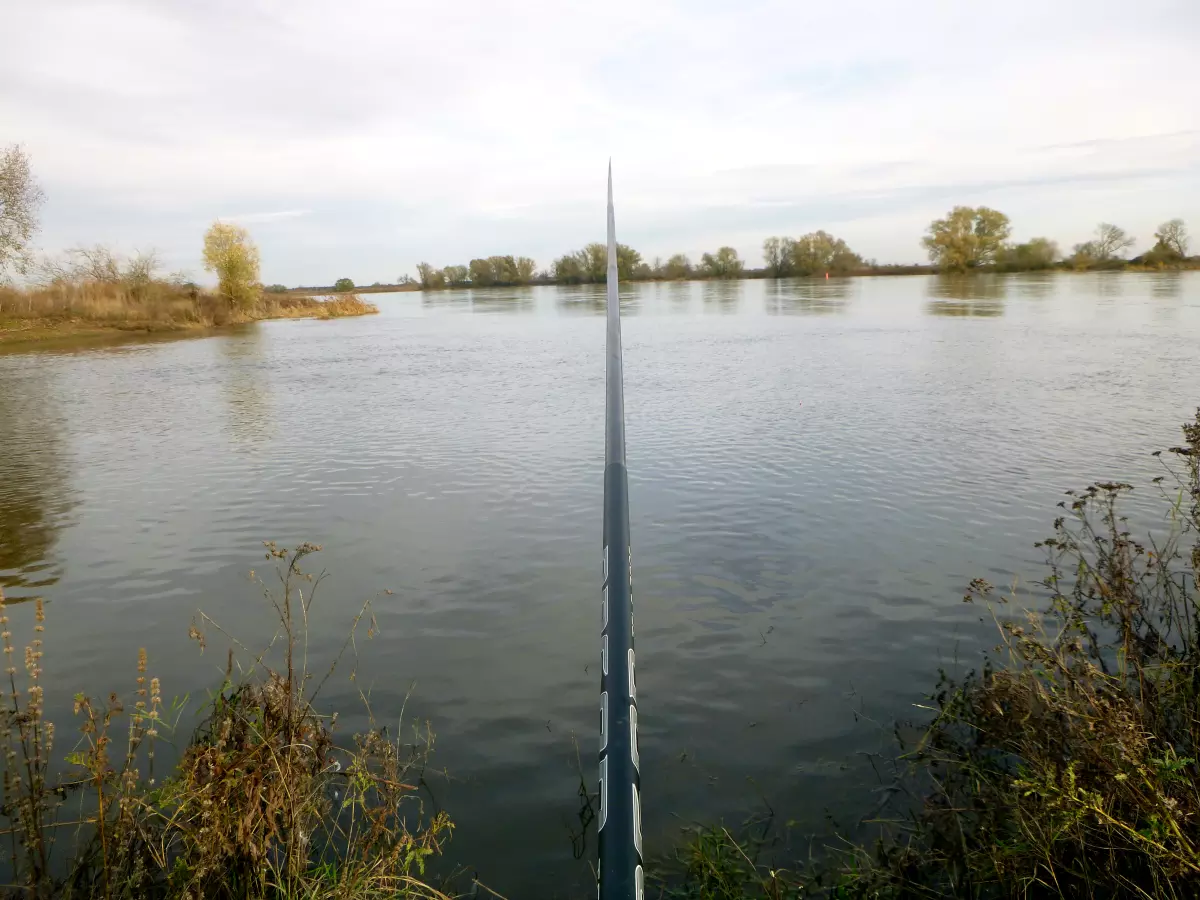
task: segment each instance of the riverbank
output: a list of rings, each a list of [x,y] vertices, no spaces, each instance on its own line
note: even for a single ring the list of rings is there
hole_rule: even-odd
[[[721,825],[693,829],[683,849],[662,870],[663,896],[683,900],[750,900],[754,898],[958,898],[1195,897],[1200,888],[1200,696],[1194,687],[1200,671],[1197,576],[1200,566],[1200,413],[1199,409],[1155,481],[1163,508],[1166,533],[1141,543],[1129,533],[1126,515],[1132,485],[1104,481],[1068,494],[1050,537],[1038,544],[1047,553],[1047,572],[1038,585],[1049,598],[1041,609],[1012,606],[981,578],[972,581],[963,600],[983,606],[1001,642],[978,669],[957,680],[943,670],[926,706],[933,721],[895,724],[898,745],[890,765],[877,768],[884,800],[868,818],[877,833],[873,844],[860,844],[852,834],[839,835],[822,850],[810,844],[803,859],[779,859],[764,832],[736,834]]]
[[[327,299],[307,296],[263,295],[248,310],[235,309],[220,296],[186,285],[152,281],[141,284],[90,282],[53,285],[49,287],[26,290],[0,288],[0,346],[103,339],[138,334],[159,334],[201,332],[236,324],[273,319],[308,318],[326,319],[375,314],[379,308],[351,293]]]

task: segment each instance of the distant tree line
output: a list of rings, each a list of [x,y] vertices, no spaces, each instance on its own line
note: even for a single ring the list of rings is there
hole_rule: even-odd
[[[607,245],[596,242],[555,259],[549,269],[539,272],[534,261],[527,257],[499,256],[473,260],[467,265],[451,265],[440,268],[423,261],[417,267],[419,285],[426,290],[473,286],[516,286],[534,284],[589,284],[606,282],[608,265]],[[660,257],[648,263],[637,250],[624,244],[617,244],[617,268],[619,281],[676,280],[695,278],[738,278],[745,272],[744,263],[732,247],[723,247],[712,253],[703,253],[700,265],[694,265],[687,255],[677,253],[664,261]]]
[[[956,272],[984,269],[999,271],[1029,271],[1065,267],[1079,270],[1124,268],[1129,266],[1159,268],[1177,268],[1188,264],[1189,237],[1183,220],[1176,218],[1163,223],[1154,234],[1155,242],[1148,252],[1127,260],[1123,254],[1137,243],[1124,229],[1110,223],[1099,223],[1093,239],[1075,245],[1069,255],[1063,255],[1054,241],[1044,237],[1037,237],[1023,243],[1010,243],[1011,223],[1006,215],[992,208],[957,206],[946,216],[931,223],[922,241],[931,261],[939,271]]]
[[[479,287],[528,285],[534,282],[537,276],[535,261],[527,257],[514,257],[510,255],[472,259],[468,265],[451,265],[440,269],[427,262],[418,264],[418,281],[422,288],[428,290],[469,286]]]
[[[778,236],[765,238],[762,247],[764,267],[750,270],[732,246],[703,254],[698,265],[683,253],[648,261],[630,245],[617,244],[617,273],[621,282],[658,280],[766,278],[981,271],[1015,272],[1066,268],[1082,270],[1134,267],[1164,268],[1194,266],[1200,259],[1188,257],[1189,238],[1185,224],[1180,218],[1163,223],[1155,233],[1155,242],[1149,251],[1129,260],[1123,254],[1136,243],[1122,228],[1101,222],[1091,240],[1075,245],[1071,253],[1064,255],[1055,241],[1041,236],[1019,243],[1010,241],[1012,229],[1008,215],[987,207],[958,206],[930,224],[922,241],[932,265],[888,265],[865,259],[849,247],[845,240],[820,229],[797,238]],[[441,268],[424,261],[418,267],[418,286],[427,290],[476,286],[510,286],[536,284],[598,284],[607,281],[607,245],[596,242],[555,259],[547,270],[539,272],[529,257],[496,256]]]

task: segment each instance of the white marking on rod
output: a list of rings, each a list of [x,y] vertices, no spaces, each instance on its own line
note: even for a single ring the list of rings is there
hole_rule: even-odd
[[[627,657],[628,665],[628,682],[629,696],[631,701],[636,701],[635,666],[635,653],[633,648],[629,648]]]
[[[608,784],[608,758],[606,757],[600,760],[600,819],[598,832],[604,829],[606,822],[608,810],[607,798]]]
[[[637,731],[637,707],[631,703],[629,708],[630,724],[630,737],[631,755],[632,761],[636,769],[640,772]]]
[[[607,747],[609,730],[608,725],[608,692],[602,692],[601,699],[601,730],[600,753],[604,753]]]
[[[636,784],[631,785],[632,791],[632,801],[633,831],[634,845],[638,855],[639,861],[642,859],[642,837],[640,807],[640,801],[638,788]]]

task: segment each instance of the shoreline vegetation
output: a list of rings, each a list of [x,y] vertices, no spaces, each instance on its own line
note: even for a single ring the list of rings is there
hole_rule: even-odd
[[[897,723],[891,771],[876,769],[885,801],[868,818],[876,838],[868,844],[844,834],[792,857],[759,829],[729,829],[717,824],[690,829],[675,856],[660,869],[661,896],[678,900],[776,900],[824,897],[839,900],[900,900],[904,898],[1166,898],[1182,900],[1200,892],[1200,596],[1200,411],[1182,427],[1184,443],[1165,452],[1163,474],[1153,479],[1163,510],[1161,533],[1144,542],[1132,535],[1124,512],[1132,485],[1105,481],[1067,494],[1050,537],[1036,545],[1046,553],[1046,573],[1035,589],[1044,599],[1032,608],[996,594],[992,585],[976,578],[963,601],[982,604],[1000,639],[979,668],[958,679],[941,670],[923,722]]]
[[[777,835],[736,833],[720,824],[693,826],[670,857],[659,857],[648,878],[668,900],[901,900],[905,898],[1189,898],[1200,890],[1200,594],[1200,412],[1198,408],[1179,445],[1166,452],[1162,475],[1153,479],[1165,512],[1163,533],[1144,543],[1133,537],[1123,511],[1132,486],[1106,481],[1066,494],[1050,538],[1038,543],[1048,559],[1036,609],[999,596],[982,578],[972,581],[963,600],[983,606],[1000,639],[978,669],[957,680],[942,670],[921,721],[895,724],[896,754],[863,804],[876,804],[871,843],[846,833],[794,860]],[[304,543],[291,552],[266,541],[266,559],[277,568],[269,583],[253,575],[278,626],[263,650],[252,652],[201,612],[188,631],[203,653],[210,638],[230,643],[223,682],[199,711],[199,724],[179,746],[186,701],[167,702],[142,649],[127,697],[74,695],[75,739],[49,721],[43,682],[47,612],[41,598],[19,610],[33,631],[19,666],[10,614],[0,593],[0,642],[9,664],[0,694],[0,833],[8,834],[9,885],[34,898],[217,898],[221,900],[432,898],[476,896],[483,883],[461,868],[434,877],[454,827],[446,811],[425,809],[421,785],[434,738],[428,724],[416,726],[407,741],[374,726],[348,740],[336,733],[336,712],[318,708],[321,688],[339,667],[355,678],[359,629],[377,632],[369,600],[356,611],[342,650],[326,671],[308,669],[306,622],[326,577],[307,574],[301,564],[321,547]]]
[[[0,289],[0,347],[49,342],[100,339],[138,334],[178,334],[215,330],[227,326],[268,320],[305,318],[326,319],[374,314],[379,307],[352,294],[323,300],[312,297],[265,297],[244,309],[231,309],[217,294],[165,281],[154,281],[133,292],[122,285],[103,282],[78,282],[31,290]]]
[[[272,318],[329,318],[377,313],[379,309],[358,295],[372,293],[518,286],[603,284],[607,276],[607,246],[596,242],[560,257],[542,271],[531,257],[503,255],[472,259],[465,265],[418,264],[416,278],[405,274],[394,284],[357,285],[347,276],[328,286],[291,287],[260,282],[259,250],[244,227],[217,220],[204,236],[203,269],[218,276],[216,290],[203,289],[185,272],[162,276],[155,252],[140,252],[126,259],[104,246],[74,248],[58,257],[37,257],[31,244],[39,226],[38,211],[44,199],[23,147],[16,144],[0,150],[0,345],[140,332],[189,331]],[[1022,243],[1011,242],[1012,226],[1006,214],[986,207],[955,206],[945,217],[931,222],[922,240],[929,264],[889,264],[863,258],[842,239],[820,229],[800,237],[772,236],[762,242],[763,267],[750,269],[732,246],[703,253],[698,264],[682,253],[649,261],[629,245],[617,244],[617,268],[621,282],[813,277],[843,277],[987,272],[1160,270],[1200,269],[1200,256],[1189,256],[1189,236],[1183,219],[1172,219],[1159,225],[1151,250],[1129,259],[1124,256],[1136,243],[1123,229],[1105,222],[1097,226],[1094,237],[1063,254],[1055,242],[1041,236]],[[11,286],[14,273],[25,281],[23,287]]]
[[[264,292],[257,280],[257,251],[243,230],[219,223],[210,230],[211,266],[221,278],[217,290],[205,290],[182,275],[162,276],[155,253],[140,253],[125,259],[103,246],[73,249],[56,258],[44,258],[36,263],[36,281],[22,288],[0,286],[0,346],[59,340],[100,338],[134,332],[159,333],[197,331],[269,319],[298,318],[325,319],[378,313],[377,307],[353,294],[340,294],[325,300],[309,296],[284,296]]]
[[[0,813],[4,843],[4,896],[51,898],[264,900],[404,897],[449,900],[427,881],[427,864],[451,836],[454,827],[446,812],[427,808],[420,787],[434,738],[427,725],[400,724],[412,734],[391,736],[374,719],[364,694],[369,729],[346,740],[336,733],[336,718],[316,708],[321,689],[344,663],[353,681],[356,669],[356,635],[361,625],[372,637],[376,629],[369,601],[356,612],[343,648],[326,671],[309,670],[307,616],[325,578],[302,571],[302,561],[321,547],[305,543],[290,552],[266,541],[266,558],[277,567],[270,583],[251,575],[275,616],[276,631],[260,650],[252,651],[201,612],[188,630],[203,654],[210,632],[230,643],[222,684],[199,709],[187,709],[187,699],[166,702],[145,649],[140,650],[128,695],[73,696],[75,737],[49,720],[43,684],[47,614],[41,597],[32,603],[32,633],[19,668],[9,617],[13,614],[0,591],[0,641],[9,667],[0,692],[0,731],[3,796]],[[184,714],[198,717],[193,731]]]
[[[1011,242],[1012,226],[1006,214],[984,207],[957,207],[930,225],[921,241],[931,261],[927,264],[888,264],[861,257],[842,239],[821,230],[795,238],[781,236],[767,237],[762,244],[763,267],[749,269],[734,248],[726,246],[702,255],[698,264],[684,253],[647,261],[635,248],[618,243],[617,275],[621,283],[692,280],[729,280],[798,277],[848,277],[1049,271],[1150,271],[1200,269],[1200,256],[1188,256],[1189,236],[1183,219],[1173,219],[1158,226],[1151,250],[1127,260],[1123,254],[1136,244],[1123,229],[1108,223],[1099,223],[1093,239],[1074,246],[1071,254],[1063,254],[1055,242],[1040,236],[1023,243]],[[275,284],[266,290],[279,293],[326,294],[346,290],[376,292],[552,285],[603,284],[607,277],[607,246],[599,242],[557,258],[549,268],[539,271],[533,258],[508,255],[472,259],[468,264],[439,267],[424,261],[417,266],[417,277],[403,275],[396,284],[358,287],[347,277],[328,287],[289,287]]]
[[[101,338],[134,332],[159,333],[194,331],[268,319],[291,318],[325,319],[378,313],[378,307],[344,291],[335,297],[285,296],[265,292],[260,280],[259,251],[245,228],[217,220],[204,235],[203,257],[205,270],[218,276],[216,290],[204,289],[182,271],[164,277],[155,251],[140,252],[126,258],[103,246],[73,248],[58,256],[36,256],[31,244],[39,226],[38,211],[45,198],[32,173],[29,157],[19,144],[0,149],[0,346],[63,340]],[[14,273],[25,281],[20,288],[11,283]]]

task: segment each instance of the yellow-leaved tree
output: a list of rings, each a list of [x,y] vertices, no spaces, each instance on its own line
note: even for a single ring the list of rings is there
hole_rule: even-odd
[[[234,224],[217,221],[206,232],[204,240],[204,267],[206,271],[216,272],[219,282],[219,293],[228,300],[233,308],[245,312],[251,311],[257,303],[261,295],[259,251],[246,229]]]

